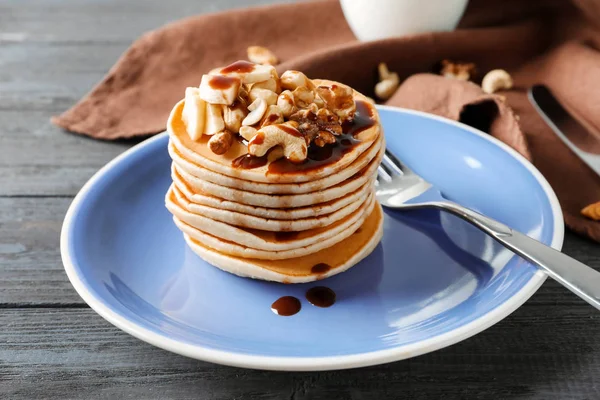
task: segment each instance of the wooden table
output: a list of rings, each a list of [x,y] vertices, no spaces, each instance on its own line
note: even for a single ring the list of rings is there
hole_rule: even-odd
[[[426,399],[508,399],[596,399],[600,398],[600,314],[554,282],[548,282],[522,308],[489,330],[452,347],[406,361],[349,371],[314,373],[283,373],[254,371],[215,365],[168,353],[129,336],[102,319],[79,298],[64,274],[59,251],[59,234],[64,213],[80,187],[102,165],[132,145],[133,141],[102,142],[63,132],[50,124],[49,117],[67,109],[98,81],[134,38],[148,30],[184,16],[265,1],[137,0],[0,0],[0,327],[0,399],[68,398],[221,399],[376,399],[393,398]],[[600,267],[600,246],[568,232],[563,251],[594,267]]]

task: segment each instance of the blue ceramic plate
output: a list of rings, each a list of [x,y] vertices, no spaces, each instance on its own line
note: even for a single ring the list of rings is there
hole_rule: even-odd
[[[102,168],[80,191],[66,215],[61,238],[61,250],[66,271],[77,292],[98,313],[119,328],[153,345],[187,356],[223,364],[264,369],[289,370],[319,370],[357,367],[403,359],[439,349],[474,335],[501,320],[526,301],[544,281],[545,275],[454,216],[436,211],[386,212],[383,241],[369,257],[347,272],[320,282],[335,290],[338,300],[331,308],[317,308],[304,301],[304,292],[317,284],[285,285],[239,278],[208,265],[187,248],[164,205],[164,195],[170,183],[170,161],[167,151],[168,136],[161,134],[131,149]],[[493,138],[464,125],[419,112],[380,107],[388,147],[417,172],[439,187],[447,197],[484,213],[559,249],[563,239],[562,215],[554,193],[537,170],[514,151]],[[292,317],[280,317],[269,309],[273,301],[287,294],[303,299],[302,310]]]

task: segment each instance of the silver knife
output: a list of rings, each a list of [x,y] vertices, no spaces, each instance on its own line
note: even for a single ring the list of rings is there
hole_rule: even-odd
[[[567,111],[558,101],[547,86],[541,85],[535,85],[529,89],[528,94],[529,100],[544,120],[561,140],[584,162],[594,171],[600,176],[600,155],[588,152],[583,150],[568,138],[569,133],[581,137],[589,136],[589,132],[583,125],[570,115]]]

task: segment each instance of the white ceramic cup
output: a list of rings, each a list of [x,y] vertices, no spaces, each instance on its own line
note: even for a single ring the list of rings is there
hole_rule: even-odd
[[[450,31],[455,29],[465,10],[468,0],[340,0],[345,17],[355,35],[359,40],[367,41],[420,33],[438,31]]]

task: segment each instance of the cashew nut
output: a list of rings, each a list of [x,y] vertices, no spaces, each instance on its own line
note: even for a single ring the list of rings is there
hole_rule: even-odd
[[[224,122],[227,129],[233,133],[238,133],[242,123],[247,114],[247,109],[245,105],[241,101],[237,101],[237,102],[230,106],[225,107],[224,112]]]
[[[212,135],[218,132],[223,131],[225,127],[224,123],[223,114],[223,106],[221,105],[211,104],[207,103],[206,112],[206,126],[205,124],[204,134],[208,135]]]
[[[267,159],[270,163],[284,157],[284,151],[282,147],[281,146],[277,146],[275,147],[270,149],[267,154]]]
[[[252,102],[258,98],[262,98],[268,105],[275,105],[277,101],[277,93],[270,90],[259,88],[253,88],[249,91],[249,100]]]
[[[224,130],[213,135],[208,141],[208,145],[212,152],[219,155],[225,154],[230,148],[233,142],[233,135],[229,130]]]
[[[199,86],[200,96],[203,100],[211,104],[220,104],[229,105],[233,103],[237,97],[240,88],[241,82],[239,78],[234,76],[210,75],[203,75]]]
[[[261,98],[258,98],[252,102],[248,107],[248,109],[250,112],[244,119],[242,122],[242,125],[253,125],[257,123],[261,120],[267,109],[267,104],[265,100]]]
[[[379,99],[386,100],[390,98],[399,86],[399,78],[398,74],[394,72],[390,72],[386,63],[382,62],[378,64],[379,81],[376,85],[374,90],[376,95]]]
[[[206,116],[206,102],[199,97],[199,88],[187,87],[185,93],[185,98],[184,107],[182,113],[182,118],[188,134],[193,141],[200,139],[204,131]]]
[[[284,117],[289,117],[295,110],[294,98],[293,93],[289,90],[284,90],[278,97],[276,106],[277,105],[282,112]]]
[[[253,62],[259,64],[265,64],[274,65],[278,64],[278,58],[267,48],[260,46],[249,46],[247,50],[248,59]]]
[[[294,89],[292,93],[294,100],[294,104],[299,108],[305,108],[309,106],[314,101],[315,95],[313,91],[309,89],[305,86],[299,86]]]
[[[289,70],[284,72],[281,76],[280,80],[281,86],[284,89],[294,90],[298,87],[305,87],[311,90],[314,90],[315,86],[313,82],[301,72],[292,70]]]
[[[239,133],[241,137],[248,141],[249,141],[256,135],[257,129],[251,126],[241,126],[239,130]]]
[[[268,108],[261,122],[260,126],[263,127],[268,125],[279,124],[284,122],[284,118],[281,111],[278,106],[274,105],[268,106]]]
[[[491,94],[499,90],[504,89],[508,89],[512,88],[513,84],[512,78],[507,71],[501,69],[497,69],[488,72],[484,77],[482,81],[482,88],[485,93]]]
[[[379,80],[382,81],[386,79],[390,76],[390,72],[386,63],[382,62],[380,64],[379,62],[378,68]]]
[[[270,148],[277,146],[281,146],[285,157],[292,162],[301,162],[306,159],[308,149],[306,141],[301,133],[291,126],[282,124],[266,126],[258,130],[257,134],[248,142],[248,152],[252,155],[260,157],[265,155]]]
[[[452,78],[460,80],[467,81],[474,75],[476,71],[476,67],[474,63],[465,63],[455,62],[446,59],[441,62],[442,67],[440,73],[444,77]]]
[[[389,73],[386,78],[377,83],[375,87],[375,94],[379,99],[386,100],[390,98],[394,94],[397,89],[399,85],[399,79],[398,74],[394,72],[395,73]]]

